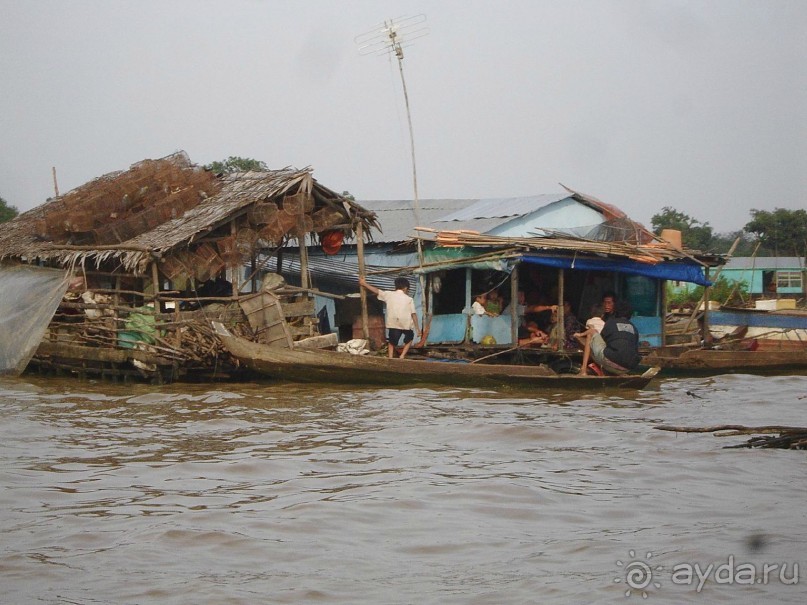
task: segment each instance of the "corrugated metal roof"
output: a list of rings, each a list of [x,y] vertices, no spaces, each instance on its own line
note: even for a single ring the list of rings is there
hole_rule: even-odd
[[[373,239],[378,243],[386,243],[403,241],[415,236],[415,226],[430,227],[436,229],[469,230],[486,233],[518,217],[532,213],[548,204],[568,198],[571,194],[545,194],[523,197],[484,199],[427,199],[419,201],[420,226],[416,223],[412,200],[362,200],[357,202],[363,207],[376,213],[383,232]]]
[[[570,197],[568,193],[562,194],[543,194],[525,197],[496,198],[479,200],[463,208],[440,219],[440,222],[465,221],[477,219],[508,218],[523,216],[535,211],[548,204]]]
[[[805,266],[805,259],[797,257],[733,257],[724,265],[724,270],[752,270],[750,269],[765,270],[775,269],[784,270],[799,270]]]
[[[447,200],[433,199],[419,200],[419,209],[420,225],[416,223],[412,200],[369,200],[358,202],[363,207],[376,213],[379,224],[382,230],[381,234],[374,233],[374,242],[381,243],[400,242],[411,238],[416,234],[415,230],[416,226],[432,226],[434,222],[444,216],[479,200],[465,200],[451,199]]]

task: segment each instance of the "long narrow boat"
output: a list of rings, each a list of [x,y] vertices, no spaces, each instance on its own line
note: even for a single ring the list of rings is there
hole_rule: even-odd
[[[696,373],[774,373],[786,371],[807,371],[807,348],[742,350],[668,347],[663,347],[652,352],[643,359],[644,363],[658,366],[665,372]]]
[[[388,386],[422,384],[435,384],[455,386],[496,387],[549,387],[595,389],[605,387],[632,389],[643,389],[658,372],[659,368],[651,367],[637,375],[609,376],[558,374],[545,365],[519,365],[388,358],[315,349],[290,349],[256,343],[233,335],[218,322],[214,322],[214,328],[225,349],[242,365],[260,375],[295,382],[359,384]]]

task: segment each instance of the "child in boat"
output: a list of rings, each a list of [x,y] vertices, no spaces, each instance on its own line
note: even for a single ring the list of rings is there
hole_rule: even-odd
[[[502,308],[502,300],[497,290],[493,288],[487,295],[487,299],[483,306],[490,316],[497,316],[501,314]]]
[[[475,296],[475,301],[472,305],[473,314],[478,315],[486,315],[492,317],[497,316],[487,310],[487,300],[488,302],[487,294],[481,293]]]
[[[381,290],[371,285],[363,278],[359,278],[359,284],[370,292],[377,296],[386,306],[385,326],[388,331],[388,357],[393,359],[395,348],[403,336],[404,346],[400,355],[401,359],[405,358],[413,342],[415,333],[420,333],[417,316],[415,312],[414,301],[409,294],[410,285],[408,279],[399,276],[395,281],[395,291]]]

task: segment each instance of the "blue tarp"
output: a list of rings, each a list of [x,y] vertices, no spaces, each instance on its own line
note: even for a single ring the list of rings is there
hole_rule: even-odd
[[[657,264],[642,263],[628,259],[585,259],[566,257],[555,257],[532,255],[523,255],[522,262],[565,269],[600,271],[610,271],[644,276],[652,278],[688,282],[703,286],[711,286],[712,282],[706,279],[703,268],[697,264],[678,262],[661,262]]]

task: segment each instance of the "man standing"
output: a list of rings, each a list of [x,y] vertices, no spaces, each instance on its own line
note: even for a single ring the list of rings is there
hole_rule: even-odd
[[[420,333],[413,299],[409,295],[410,285],[408,279],[401,277],[395,279],[395,291],[381,290],[371,285],[363,278],[359,278],[359,284],[373,294],[386,305],[386,311],[385,326],[388,331],[388,357],[393,359],[395,346],[399,344],[402,335],[404,339],[404,346],[400,356],[401,360],[405,357],[413,341],[416,332]]]

